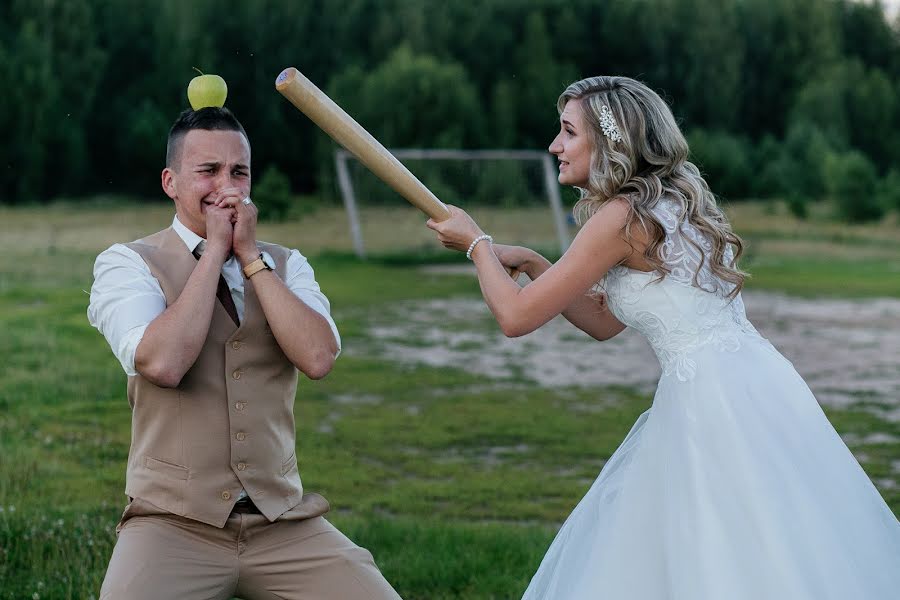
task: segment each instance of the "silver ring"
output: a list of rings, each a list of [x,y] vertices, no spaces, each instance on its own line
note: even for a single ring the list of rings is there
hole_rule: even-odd
[[[247,197],[243,198],[241,202],[245,205],[250,205],[252,202],[249,196]]]

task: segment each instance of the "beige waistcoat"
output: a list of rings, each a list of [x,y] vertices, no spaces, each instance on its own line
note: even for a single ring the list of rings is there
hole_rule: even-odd
[[[303,493],[295,455],[295,425],[293,411],[298,372],[281,350],[269,328],[250,279],[244,281],[245,312],[241,325],[237,328],[220,302],[216,301],[209,332],[199,356],[176,389],[160,388],[139,375],[128,378],[128,396],[132,409],[132,439],[126,474],[126,493],[131,497],[143,499],[166,511],[222,528],[242,488],[271,522],[300,502]],[[178,298],[197,262],[175,231],[170,228],[126,245],[142,257],[164,292],[168,307]],[[259,247],[274,258],[277,274],[284,280],[289,249],[260,242]]]

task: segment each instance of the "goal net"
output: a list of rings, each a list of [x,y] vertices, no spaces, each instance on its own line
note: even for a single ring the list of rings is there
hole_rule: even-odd
[[[519,150],[405,150],[390,150],[408,169],[442,201],[464,208],[499,243],[526,245],[545,252],[561,253],[567,248],[572,236],[572,226],[568,210],[573,198],[568,194],[565,208],[557,178],[556,160],[546,152]],[[406,252],[432,252],[440,248],[431,231],[424,227],[426,217],[370,172],[345,150],[336,150],[335,157],[338,185],[346,211],[354,250],[360,258],[368,253],[387,254]]]

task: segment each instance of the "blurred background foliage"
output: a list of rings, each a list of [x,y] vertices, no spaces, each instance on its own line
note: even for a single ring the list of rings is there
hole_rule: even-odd
[[[845,205],[840,214],[851,220],[870,220],[897,206],[900,153],[900,41],[899,29],[878,3],[837,0],[457,0],[269,0],[223,5],[220,1],[8,0],[0,3],[0,126],[7,140],[0,148],[0,203],[17,204],[115,193],[160,198],[158,179],[168,126],[187,104],[185,90],[195,67],[223,76],[229,84],[228,106],[240,117],[253,142],[253,169],[283,194],[285,179],[293,192],[334,198],[332,143],[274,90],[274,79],[285,66],[297,66],[389,147],[450,148],[545,148],[557,130],[555,99],[569,81],[596,74],[622,74],[640,79],[661,93],[671,104],[693,147],[694,156],[715,191],[729,199],[783,197],[802,214],[806,202],[829,198]]]

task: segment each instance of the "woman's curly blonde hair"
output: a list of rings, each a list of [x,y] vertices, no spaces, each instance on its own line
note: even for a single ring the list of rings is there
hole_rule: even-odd
[[[651,211],[662,197],[675,199],[684,208],[678,223],[688,222],[709,240],[712,246],[710,256],[689,237],[684,236],[700,253],[702,259],[694,278],[694,285],[706,259],[713,274],[735,286],[727,296],[734,298],[740,291],[747,275],[736,266],[743,249],[743,242],[733,231],[697,167],[688,161],[689,147],[668,106],[659,95],[642,83],[626,77],[600,76],[580,80],[568,86],[558,99],[557,107],[561,114],[569,100],[579,99],[593,147],[589,180],[586,188],[579,188],[581,196],[574,209],[576,221],[581,224],[613,198],[625,200],[632,207],[623,233],[630,244],[633,239],[633,225],[638,222],[650,239],[642,258],[665,277],[669,272],[661,253],[666,234],[663,226]],[[601,117],[603,106],[608,106],[622,139],[615,142],[604,134]],[[729,244],[733,247],[733,259],[726,259]]]

